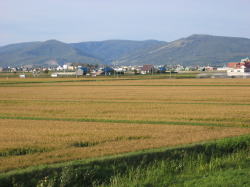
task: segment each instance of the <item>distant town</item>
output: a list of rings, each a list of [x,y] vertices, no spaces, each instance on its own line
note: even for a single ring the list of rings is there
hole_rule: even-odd
[[[63,65],[47,67],[30,65],[11,67],[0,67],[0,73],[18,73],[19,78],[25,78],[28,73],[32,77],[39,77],[41,74],[56,78],[57,77],[64,77],[77,76],[75,77],[86,76],[92,77],[101,76],[110,76],[129,75],[164,74],[192,72],[202,72],[196,76],[200,77],[200,78],[209,76],[206,74],[206,72],[211,74],[209,74],[210,77],[250,77],[250,60],[247,56],[247,58],[242,59],[238,62],[228,62],[226,66],[209,66],[211,65],[203,66],[194,66],[172,65],[157,65],[147,64],[140,66],[133,65],[129,66],[117,65],[108,65],[88,64],[72,62],[67,63]]]

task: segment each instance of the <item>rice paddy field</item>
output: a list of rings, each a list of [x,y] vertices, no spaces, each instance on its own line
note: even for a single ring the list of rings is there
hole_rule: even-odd
[[[12,78],[0,78],[0,173],[10,172],[22,168],[35,167],[41,165],[60,163],[71,161],[97,158],[157,148],[178,146],[230,137],[250,134],[250,79],[172,79],[162,78],[158,79],[146,78],[139,79],[117,78],[30,78],[23,79]]]

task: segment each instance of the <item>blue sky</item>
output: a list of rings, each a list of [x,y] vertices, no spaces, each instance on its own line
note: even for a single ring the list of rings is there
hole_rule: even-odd
[[[250,14],[249,10],[250,4],[250,0],[0,0],[0,45],[4,45],[12,43],[35,41],[44,41],[50,39],[55,39],[66,42],[94,41],[112,39],[120,39],[139,40],[154,39],[167,41],[171,41],[194,34],[209,34],[214,35],[243,37],[250,38]]]

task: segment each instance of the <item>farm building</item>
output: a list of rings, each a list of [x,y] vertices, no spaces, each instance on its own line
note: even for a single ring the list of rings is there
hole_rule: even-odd
[[[163,67],[159,67],[158,70],[159,73],[166,73],[167,70],[166,67],[162,66]]]
[[[244,59],[242,59],[241,62],[231,62],[227,64],[229,65],[227,65],[229,69],[227,71],[227,75],[230,76],[250,76],[250,59],[248,58]]]
[[[103,70],[103,74],[108,75],[110,75],[114,73],[114,69],[110,67],[105,67]]]
[[[85,75],[90,72],[90,69],[87,67],[80,67],[82,68],[78,68],[76,71],[76,75],[79,76]]]

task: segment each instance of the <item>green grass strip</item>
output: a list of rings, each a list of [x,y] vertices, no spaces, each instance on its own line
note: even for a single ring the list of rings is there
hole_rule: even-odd
[[[218,157],[218,158],[242,151],[248,149],[250,144],[250,135],[237,136],[239,137],[224,138],[219,140],[215,140],[172,147],[167,147],[143,150],[134,152],[120,154],[87,159],[64,162],[46,165],[33,166],[22,169],[18,169],[3,173],[0,173],[0,185],[4,187],[11,186],[39,186],[38,184],[45,184],[40,186],[92,186],[92,181],[108,182],[111,177],[118,173],[123,173],[135,166],[146,166],[157,161],[165,160],[169,162],[176,162],[178,165],[191,159],[194,160],[199,159],[200,156],[204,156],[205,160],[209,161],[213,157]],[[47,182],[51,182],[48,185]]]
[[[57,87],[74,87],[78,86],[87,87],[250,87],[250,85],[213,85],[215,84],[209,85],[197,85],[191,84],[193,85],[184,85],[186,84],[178,85],[148,85],[142,84],[144,85],[138,84],[131,85],[129,84],[123,85],[117,84],[119,85],[114,84],[110,85],[80,85],[82,84],[73,85],[69,84],[65,85],[25,85],[25,83],[19,84],[1,84],[0,82],[0,87],[52,87],[50,86]],[[35,84],[34,82],[33,84]]]
[[[57,121],[64,121],[83,122],[94,122],[109,123],[113,123],[132,124],[142,124],[161,125],[184,125],[203,126],[209,126],[226,127],[237,127],[236,126],[232,125],[228,125],[215,123],[209,123],[191,122],[171,121],[158,121],[138,120],[123,120],[107,119],[103,119],[83,118],[57,118],[37,117],[33,117],[15,116],[0,116],[0,119],[7,119],[26,120],[38,120]],[[246,125],[239,125],[238,127],[240,127],[249,128],[250,126]]]
[[[73,100],[42,100],[28,99],[26,100],[0,100],[0,103],[25,103],[29,102],[31,103],[35,102],[42,103],[80,103],[110,103],[110,104],[114,103],[114,104],[118,103],[139,104],[159,104],[176,105],[216,105],[235,106],[250,106],[250,103],[230,103],[212,102],[166,102],[162,101],[156,102],[132,101],[116,101],[112,100],[112,101],[99,100],[95,101]]]
[[[55,79],[51,81],[16,81],[6,82],[0,81],[0,85],[3,84],[26,84],[39,83],[37,84],[44,83],[55,83],[74,82],[85,82],[94,81],[92,82],[101,81],[112,81],[131,80],[141,80],[160,79],[167,79],[171,78],[168,74],[157,74],[153,75],[125,75],[117,77],[113,76],[102,76],[98,78],[94,79],[90,78],[88,79],[84,78],[84,80],[81,76],[81,78],[77,78],[74,80],[56,80],[56,78],[52,78]],[[191,74],[177,74],[174,76],[171,77],[174,79],[183,79],[188,78],[188,79],[192,78],[192,79],[196,78],[196,74],[198,73],[193,73]],[[49,77],[45,77],[46,78],[50,78],[52,77],[47,76]],[[44,78],[44,77],[37,77],[40,78]],[[76,77],[72,77],[70,78],[74,78]]]
[[[0,82],[0,85],[17,84],[36,84],[53,83],[63,83],[80,82],[95,82],[112,81],[119,81],[136,80],[142,80],[159,79],[164,79],[161,77],[144,77],[126,78],[121,78],[105,77],[107,78],[93,79],[86,79],[66,80],[62,80],[44,81],[18,81],[4,82]]]

